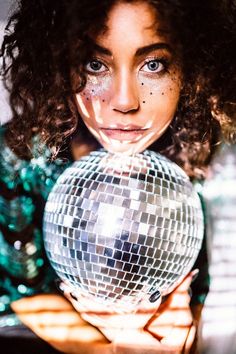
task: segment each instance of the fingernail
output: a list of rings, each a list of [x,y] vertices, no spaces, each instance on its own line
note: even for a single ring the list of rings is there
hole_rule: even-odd
[[[160,292],[158,290],[152,294],[149,299],[150,302],[153,303],[157,301],[161,296]]]
[[[72,293],[74,292],[70,292],[70,295],[73,300],[78,301],[78,298]]]

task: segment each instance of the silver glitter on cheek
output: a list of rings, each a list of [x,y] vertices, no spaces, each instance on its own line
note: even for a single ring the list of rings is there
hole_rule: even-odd
[[[200,201],[187,176],[178,166],[159,154],[150,151],[126,157],[122,154],[109,154],[104,149],[93,152],[72,164],[59,178],[50,194],[45,208],[44,223],[44,238],[47,255],[60,278],[71,285],[74,295],[83,296],[90,300],[106,306],[114,312],[120,310],[126,312],[134,310],[142,300],[155,301],[158,291],[163,296],[171,291],[191,269],[201,247],[204,226]]]
[[[162,95],[163,92],[178,91],[180,87],[180,79],[177,72],[172,72],[172,74],[169,74],[165,76],[160,77],[159,78],[157,74],[147,75],[143,73],[139,73],[138,78],[138,80],[141,92],[145,95],[150,97],[151,96],[159,94]]]
[[[98,97],[103,95],[107,95],[111,88],[111,85],[112,81],[110,76],[108,75],[102,77],[92,76],[94,75],[89,75],[87,79],[87,83],[84,91],[92,97]]]
[[[149,96],[155,96],[160,94],[170,86],[170,85],[173,86],[173,85],[172,81],[170,84],[170,80],[160,81],[146,78],[142,78],[142,82],[140,85],[140,89],[143,94],[143,95],[148,96],[151,98],[153,98]]]

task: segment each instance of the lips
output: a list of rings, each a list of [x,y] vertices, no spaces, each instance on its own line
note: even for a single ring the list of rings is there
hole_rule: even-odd
[[[117,125],[114,127],[101,127],[100,130],[108,137],[115,140],[124,141],[130,141],[130,140],[134,141],[141,137],[147,130],[146,128],[141,128],[140,126],[134,125],[125,125],[127,126],[121,125]]]

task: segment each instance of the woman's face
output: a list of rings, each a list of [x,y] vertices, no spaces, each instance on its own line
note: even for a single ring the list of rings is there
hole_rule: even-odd
[[[179,98],[181,82],[181,71],[177,63],[167,32],[163,31],[162,24],[157,21],[154,10],[151,6],[144,2],[134,3],[117,3],[109,13],[106,32],[97,37],[94,43],[94,52],[92,57],[87,63],[85,68],[87,75],[87,83],[84,89],[75,96],[79,112],[87,127],[101,144],[110,152],[124,152],[130,154],[142,151],[162,135],[170,123],[175,114]]]

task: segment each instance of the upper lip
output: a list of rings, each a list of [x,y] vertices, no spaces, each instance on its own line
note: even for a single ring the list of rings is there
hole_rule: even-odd
[[[127,125],[117,124],[113,126],[104,127],[100,127],[100,129],[109,130],[115,130],[132,131],[141,130],[145,130],[147,129],[140,126],[132,124]]]

